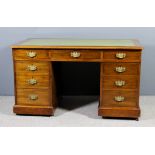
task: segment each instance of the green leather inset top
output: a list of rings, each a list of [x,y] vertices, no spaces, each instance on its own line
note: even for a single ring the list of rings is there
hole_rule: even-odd
[[[17,45],[29,46],[27,45],[34,46],[136,46],[135,41],[133,40],[105,40],[97,39],[99,40],[89,39],[29,39],[31,40],[27,40]]]

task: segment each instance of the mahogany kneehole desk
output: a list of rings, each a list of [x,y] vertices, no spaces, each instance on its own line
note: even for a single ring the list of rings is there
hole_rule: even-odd
[[[139,44],[137,40],[80,40],[74,39],[70,40],[64,39],[30,39],[17,44],[12,46],[13,54],[14,68],[15,90],[15,104],[13,109],[16,114],[45,115],[54,115],[54,111],[57,106],[57,95],[56,90],[55,77],[53,69],[53,62],[89,62],[96,62],[100,63],[100,99],[98,109],[98,115],[105,117],[117,117],[136,118],[136,119],[140,116],[139,99],[140,74],[141,54],[142,48]]]

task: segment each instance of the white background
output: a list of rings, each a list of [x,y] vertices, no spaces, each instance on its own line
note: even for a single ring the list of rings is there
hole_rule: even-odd
[[[150,26],[155,26],[154,15],[155,13],[154,0],[11,0],[13,1],[7,0],[1,0],[0,5],[0,25],[3,26],[38,26],[43,27],[52,26],[61,27],[68,26],[72,27],[73,26],[77,27],[78,26],[103,27],[107,26],[110,27],[123,26],[121,27],[128,26],[126,27],[135,26],[139,27],[145,26],[143,27]]]
[[[66,155],[88,155],[95,154],[97,155],[102,154],[109,155],[107,154],[119,155],[146,154],[150,155],[154,154],[154,146],[155,132],[154,128],[124,128],[0,128],[0,154],[3,155],[7,154],[26,155],[46,155],[51,154],[55,155],[59,154]],[[4,1],[0,0],[0,26],[3,27],[22,26],[27,27],[27,26],[64,27],[80,26],[95,27],[132,27],[130,26],[139,27],[155,27],[155,5],[153,0],[148,0],[144,1],[140,0],[93,0],[95,1],[87,0],[54,0],[56,1],[49,0],[37,1],[28,0],[24,1],[20,0],[6,0]]]

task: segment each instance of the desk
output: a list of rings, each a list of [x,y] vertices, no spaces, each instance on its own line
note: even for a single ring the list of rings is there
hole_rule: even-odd
[[[140,74],[141,54],[142,48],[139,44],[137,40],[99,40],[57,39],[29,39],[12,46],[14,67],[15,91],[15,104],[13,108],[15,114],[19,114],[42,115],[54,115],[54,111],[58,104],[56,86],[55,78],[55,74],[53,68],[53,62],[76,62],[78,63],[83,62],[95,62],[100,64],[100,97],[98,109],[98,115],[105,117],[116,117],[137,118],[140,116],[139,99]]]

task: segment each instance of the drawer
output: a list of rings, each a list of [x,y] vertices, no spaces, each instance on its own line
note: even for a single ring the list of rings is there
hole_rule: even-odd
[[[103,71],[103,75],[139,75],[140,73],[140,64],[138,63],[102,63],[103,67],[102,65],[103,69],[102,67]]]
[[[29,75],[49,75],[50,65],[50,63],[46,62],[42,62],[26,61],[15,61],[15,70],[16,74],[21,75],[26,75],[24,76]]]
[[[50,53],[50,58],[54,61],[85,61],[90,60],[88,61],[93,60],[91,61],[96,60],[94,61],[99,60],[101,59],[101,52],[96,50],[97,51],[93,50],[51,50]]]
[[[33,50],[27,49],[16,49],[15,51],[14,49],[13,55],[15,60],[39,60],[48,59],[49,57],[49,55],[48,50],[42,50],[36,49],[38,50],[33,49],[35,50],[31,49]]]
[[[141,60],[141,52],[139,51],[125,51],[121,50],[123,51],[104,51],[103,54],[103,60],[109,62],[107,61],[112,62],[110,61],[119,62],[140,62]]]
[[[127,91],[123,90],[125,91],[117,90],[119,91],[115,90],[105,90],[104,92],[103,90],[101,108],[102,106],[107,107],[137,107],[138,101],[138,91]]]
[[[17,95],[16,98],[17,96],[16,101],[17,101],[16,104],[19,105],[25,105],[40,106],[45,106],[50,105],[49,90],[47,89],[38,89],[40,90],[36,89],[37,90],[33,89],[17,89],[16,94]]]
[[[21,75],[17,75],[16,78],[16,87],[19,88],[48,88],[49,86],[49,76],[38,76],[26,75],[28,76]]]
[[[102,79],[103,77],[102,82],[103,80],[102,86],[104,90],[107,89],[139,89],[139,80],[138,76],[124,76],[126,75],[122,76],[118,75],[119,76],[103,76]]]

